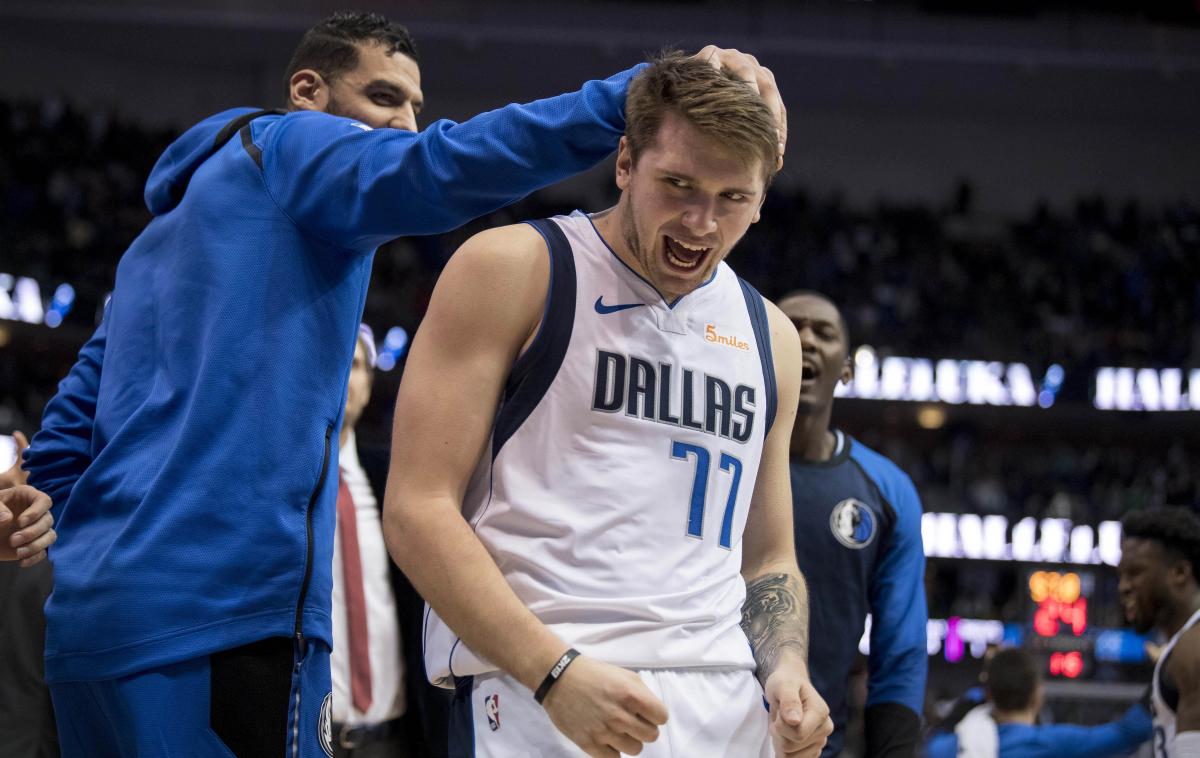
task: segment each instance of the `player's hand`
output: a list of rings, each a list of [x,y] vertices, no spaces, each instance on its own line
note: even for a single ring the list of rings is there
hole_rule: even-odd
[[[0,490],[25,484],[29,474],[22,469],[22,454],[29,444],[27,439],[21,431],[14,431],[12,436],[16,444],[16,461],[9,469],[0,473]]]
[[[616,758],[620,754],[640,755],[644,743],[655,741],[658,737],[658,727],[667,721],[667,708],[646,686],[638,675],[628,670],[584,656],[578,656],[550,690],[543,703],[545,710],[556,727],[588,755],[597,758]]]
[[[770,729],[776,758],[817,758],[833,729],[828,706],[817,692],[805,674],[779,667],[767,680],[764,692],[770,706]]]
[[[56,541],[57,535],[53,528],[53,517],[50,512],[51,498],[28,484],[18,486],[0,490],[0,559],[5,561],[20,560],[21,567],[29,567],[45,559],[47,548]]]
[[[694,57],[710,62],[717,69],[726,69],[735,76],[749,83],[762,98],[776,120],[779,135],[777,168],[782,168],[787,139],[787,113],[773,74],[769,69],[761,65],[754,56],[734,49],[722,49],[712,44],[701,49]]]

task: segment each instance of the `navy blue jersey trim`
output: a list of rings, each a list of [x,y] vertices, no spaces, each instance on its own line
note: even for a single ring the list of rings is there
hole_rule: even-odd
[[[448,729],[448,758],[474,758],[476,754],[474,736],[473,713],[473,677],[468,676],[455,679],[455,692],[450,711]]]
[[[531,345],[517,360],[506,382],[500,408],[493,429],[492,459],[497,456],[505,443],[525,421],[547,392],[564,360],[572,335],[576,303],[576,275],[573,255],[569,241],[556,223],[549,219],[526,222],[540,233],[547,245],[550,257],[550,280],[541,324]]]
[[[673,301],[668,301],[654,285],[630,266],[620,257],[599,232],[595,225],[591,215],[584,214],[597,237],[609,252],[622,266],[652,289],[671,310],[691,292],[678,297]],[[715,280],[719,270],[719,265],[709,277],[692,292],[695,292],[705,287]]]
[[[739,277],[739,281],[746,303],[756,341],[764,375],[767,405],[765,437],[770,431],[776,416],[778,393],[774,366],[769,324],[763,298],[747,281]]]

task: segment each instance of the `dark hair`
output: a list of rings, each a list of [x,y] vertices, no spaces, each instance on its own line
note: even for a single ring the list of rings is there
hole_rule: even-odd
[[[1124,537],[1151,540],[1157,542],[1168,552],[1178,559],[1187,561],[1191,564],[1193,576],[1200,583],[1200,518],[1189,508],[1182,506],[1165,506],[1130,512],[1122,520]]]
[[[751,86],[724,69],[718,71],[708,62],[689,57],[678,51],[665,51],[657,56],[630,82],[626,97],[626,135],[632,160],[636,164],[644,150],[654,144],[663,121],[669,112],[677,113],[703,134],[732,150],[748,165],[755,159],[761,160],[765,183],[768,187],[777,167],[778,131],[776,122],[767,105]]]
[[[1015,648],[1006,648],[996,652],[985,666],[986,685],[990,698],[997,710],[1008,712],[1021,711],[1031,706],[1040,677],[1033,658],[1023,650]]]
[[[305,68],[315,70],[328,82],[357,67],[359,59],[358,45],[366,42],[383,46],[387,55],[402,53],[417,61],[418,57],[415,44],[406,27],[391,21],[381,14],[372,12],[342,11],[333,14],[308,30],[299,43],[286,70],[285,87],[290,94],[290,80],[294,73]]]
[[[797,289],[790,292],[778,299],[777,303],[781,304],[786,301],[798,297],[807,297],[820,300],[830,305],[838,315],[839,325],[848,354],[852,352],[852,344],[850,331],[844,313],[830,297],[818,291],[806,289]]]

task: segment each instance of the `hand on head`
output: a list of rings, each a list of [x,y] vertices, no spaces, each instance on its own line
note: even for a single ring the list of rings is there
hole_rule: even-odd
[[[724,69],[750,84],[761,97],[776,119],[779,133],[778,160],[777,169],[782,167],[787,139],[787,113],[773,74],[770,70],[759,63],[755,56],[732,49],[725,49],[712,45],[707,45],[693,57],[710,62],[717,69]]]

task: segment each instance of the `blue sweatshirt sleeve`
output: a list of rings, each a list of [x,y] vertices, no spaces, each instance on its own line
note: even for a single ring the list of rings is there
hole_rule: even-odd
[[[1042,742],[1060,758],[1090,758],[1128,755],[1144,742],[1150,740],[1153,734],[1153,724],[1151,716],[1142,703],[1136,703],[1127,710],[1123,716],[1115,721],[1100,725],[1088,727],[1072,725],[1048,725],[1041,728]]]
[[[867,708],[884,703],[897,703],[917,714],[922,713],[927,673],[927,612],[924,585],[925,559],[920,528],[922,507],[912,480],[884,458],[885,467],[880,466],[875,477],[883,494],[896,512],[896,523],[885,552],[875,570],[870,587],[870,603],[873,621],[871,630]]]
[[[41,428],[34,436],[24,454],[23,468],[29,474],[28,483],[51,497],[56,518],[69,497],[75,483],[93,460],[93,428],[106,340],[107,307],[104,320],[80,351],[77,361],[59,385],[57,394],[48,402],[44,411]]]
[[[956,758],[958,751],[958,745],[957,736],[953,733],[938,733],[931,738],[926,746],[925,753],[926,758]]]
[[[615,149],[624,130],[625,90],[640,66],[601,81],[589,81],[578,91],[522,105],[512,105],[457,123],[443,119],[416,133],[392,129],[370,129],[353,121],[316,112],[292,113],[256,128],[254,139],[260,149],[267,188],[277,204],[301,230],[335,247],[359,251],[371,250],[399,236],[442,233],[594,165]]]

